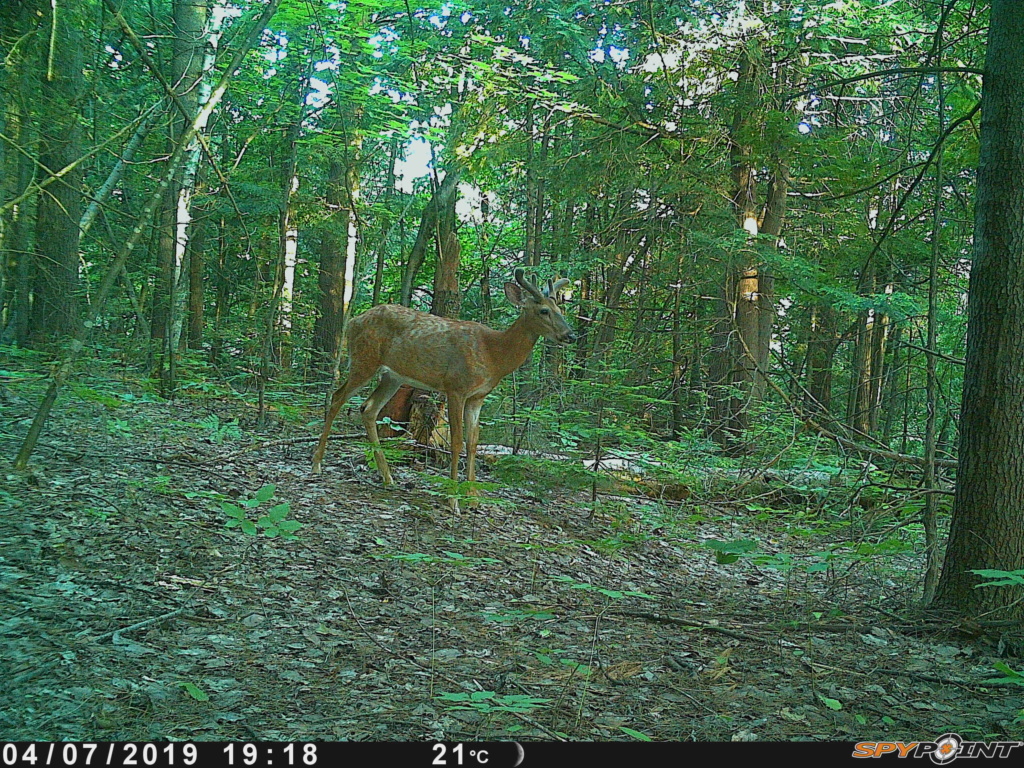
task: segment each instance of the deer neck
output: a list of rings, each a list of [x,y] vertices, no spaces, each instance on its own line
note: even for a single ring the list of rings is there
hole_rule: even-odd
[[[507,329],[501,333],[500,358],[500,372],[502,377],[517,369],[527,360],[540,335],[528,328],[525,314],[521,314],[519,318]]]

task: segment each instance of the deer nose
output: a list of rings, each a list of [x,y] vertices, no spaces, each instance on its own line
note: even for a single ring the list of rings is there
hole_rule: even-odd
[[[561,342],[566,344],[575,342],[577,338],[575,333],[570,330],[561,337],[560,340]]]

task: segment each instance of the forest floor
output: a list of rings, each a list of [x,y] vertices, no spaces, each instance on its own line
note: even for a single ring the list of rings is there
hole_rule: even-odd
[[[0,403],[0,646],[0,738],[7,740],[455,740],[518,739],[617,740],[930,740],[948,731],[977,740],[1021,739],[1024,688],[993,682],[1002,644],[952,631],[939,633],[915,616],[923,558],[912,550],[823,560],[822,552],[848,536],[848,528],[822,525],[785,511],[756,515],[746,506],[710,500],[663,504],[646,499],[607,497],[594,508],[587,493],[493,489],[482,509],[452,513],[408,464],[395,466],[398,487],[386,490],[366,464],[361,439],[332,440],[321,477],[308,471],[312,442],[287,443],[239,454],[255,437],[224,428],[242,414],[237,403],[201,401],[111,403],[64,399],[57,407],[27,475],[13,472],[10,462],[38,401],[8,391]],[[249,500],[268,483],[277,490],[258,511],[285,501],[302,526],[293,542],[226,528],[221,499]],[[758,567],[749,557],[721,566],[703,541],[753,539],[787,567]],[[316,427],[290,425],[260,439],[311,438]],[[340,434],[356,432],[350,420],[335,429]]]

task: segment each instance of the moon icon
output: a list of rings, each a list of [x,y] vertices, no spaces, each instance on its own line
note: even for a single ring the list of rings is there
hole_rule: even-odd
[[[517,768],[523,761],[525,757],[525,753],[523,748],[518,742],[514,742],[518,755],[516,761],[511,768]]]

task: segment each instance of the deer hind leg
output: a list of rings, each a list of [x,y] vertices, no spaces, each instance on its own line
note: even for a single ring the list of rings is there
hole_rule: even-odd
[[[357,367],[353,361],[347,381],[334,392],[319,442],[313,456],[313,474],[320,474],[322,462],[332,425],[338,413],[354,392],[366,384],[375,372],[376,368]]]
[[[478,397],[467,401],[464,408],[464,426],[466,438],[467,468],[467,479],[470,484],[475,483],[475,464],[479,435],[479,420],[483,397]],[[472,498],[467,502],[470,508],[478,507],[478,491],[470,485],[468,493]]]
[[[463,445],[463,423],[465,400],[462,396],[448,393],[447,399],[451,442],[451,470],[450,475],[453,485],[453,494],[458,483],[459,471],[459,462]],[[449,498],[449,505],[452,511],[458,511],[458,498],[454,495]]]
[[[401,386],[402,382],[390,373],[383,373],[379,384],[361,406],[362,420],[374,452],[375,462],[385,485],[390,486],[394,484],[388,463],[381,448],[377,430],[377,418],[380,412]]]

